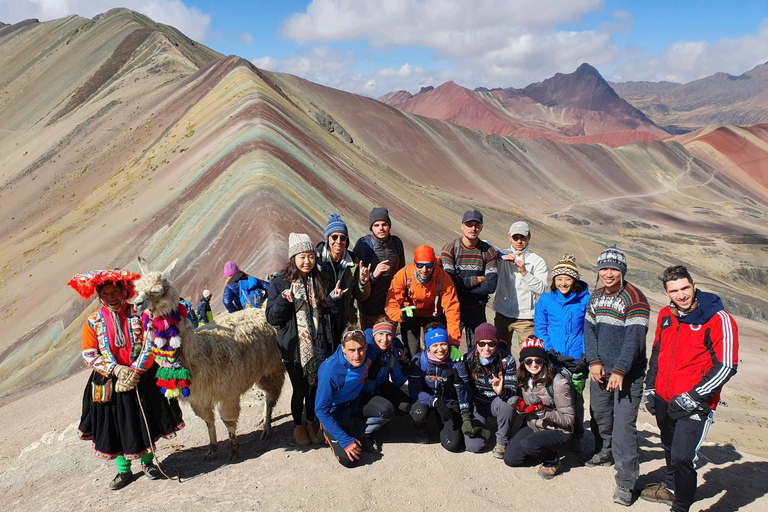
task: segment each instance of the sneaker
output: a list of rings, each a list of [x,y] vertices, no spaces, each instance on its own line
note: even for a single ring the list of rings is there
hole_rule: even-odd
[[[496,444],[492,452],[492,456],[495,458],[499,459],[503,459],[506,449],[506,445]]]
[[[109,489],[113,490],[117,490],[121,489],[130,483],[132,479],[132,472],[126,473],[118,473],[115,478],[111,481],[109,485]]]
[[[539,468],[538,473],[539,476],[546,480],[549,480],[553,478],[559,473],[561,468],[561,464],[559,460],[555,464],[550,466],[546,465],[543,465]]]
[[[633,494],[631,489],[625,487],[617,486],[613,496],[613,501],[618,504],[625,506],[629,506],[632,504]]]
[[[155,464],[151,463],[149,464],[142,464],[141,466],[143,474],[150,480],[155,480],[163,478],[162,474]]]
[[[320,440],[318,434],[318,426],[316,422],[312,421],[305,425],[305,429],[308,436],[312,444],[319,444]]]
[[[672,506],[674,499],[674,493],[669,490],[664,483],[652,483],[647,485],[640,495],[641,498],[650,502],[663,503]]]
[[[309,446],[311,443],[306,430],[305,426],[301,425],[294,426],[293,434],[295,443],[299,446]]]
[[[602,466],[609,466],[614,464],[611,454],[607,453],[600,452],[593,455],[593,457],[585,462],[585,465],[589,467]]]

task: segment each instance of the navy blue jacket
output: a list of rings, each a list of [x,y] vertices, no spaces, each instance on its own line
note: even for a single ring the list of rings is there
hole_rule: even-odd
[[[422,403],[431,407],[434,402],[435,398],[439,398],[447,404],[458,403],[462,414],[469,412],[472,395],[466,365],[464,359],[454,362],[449,359],[446,363],[439,364],[435,363],[428,358],[425,352],[420,352],[413,358],[412,367],[412,373],[409,377],[409,390],[412,401]]]

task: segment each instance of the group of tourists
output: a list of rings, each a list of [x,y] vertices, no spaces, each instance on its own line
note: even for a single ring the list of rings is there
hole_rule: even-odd
[[[315,244],[307,234],[289,234],[286,265],[267,282],[244,273],[230,260],[223,269],[227,279],[223,300],[228,311],[261,306],[266,295],[265,317],[277,330],[277,344],[292,386],[291,407],[294,443],[300,446],[327,443],[339,463],[347,468],[358,464],[364,451],[381,449],[376,433],[397,415],[410,416],[413,438],[426,443],[434,433],[447,451],[489,452],[510,466],[539,462],[538,474],[548,480],[559,474],[564,450],[583,451],[584,389],[589,382],[591,430],[596,442],[586,466],[616,465],[615,503],[631,505],[639,470],[636,422],[641,400],[658,421],[667,469],[664,481],[647,486],[640,497],[670,505],[674,511],[688,511],[696,489],[696,460],[724,385],[737,370],[737,327],[717,296],[698,290],[685,266],[671,266],[660,278],[670,302],[659,314],[650,363],[645,354],[650,308],[643,292],[626,280],[627,258],[616,246],[609,246],[597,258],[598,287],[590,294],[572,255],[567,254],[548,272],[545,260],[530,250],[531,232],[527,222],[515,221],[508,230],[510,248],[499,249],[480,238],[484,217],[479,210],[466,211],[461,222],[461,236],[446,243],[438,254],[427,244],[415,248],[413,262],[407,264],[402,240],[391,233],[392,221],[386,208],[374,208],[369,215],[369,234],[358,239],[351,250],[347,226],[336,213],[328,221],[322,241]],[[146,476],[158,478],[150,447],[154,438],[173,436],[183,425],[177,401],[149,391],[157,367],[141,341],[141,322],[127,303],[134,292],[130,271],[98,271],[75,275],[69,284],[86,299],[96,294],[103,306],[86,320],[83,330],[83,359],[93,371],[84,395],[80,435],[93,440],[98,456],[117,460],[118,472],[109,488],[120,489],[130,481],[130,460],[140,459]],[[210,291],[204,291],[201,303],[204,322],[211,322]],[[493,293],[494,322],[486,321],[486,304]],[[142,402],[149,425],[142,423],[138,395],[145,386]]]

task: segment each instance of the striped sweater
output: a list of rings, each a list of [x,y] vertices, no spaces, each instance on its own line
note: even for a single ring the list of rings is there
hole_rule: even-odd
[[[460,243],[459,254],[455,256],[455,240],[444,246],[441,255],[443,268],[451,277],[456,288],[460,304],[463,308],[480,306],[484,306],[488,301],[488,296],[495,292],[498,278],[497,265],[497,253],[491,245],[483,242],[476,248],[469,248]],[[485,248],[487,253],[485,266],[481,247]],[[482,284],[477,281],[479,276],[484,276],[485,280]]]
[[[650,308],[645,296],[636,286],[626,282],[622,289],[615,294],[607,294],[604,287],[597,289],[591,299],[587,309],[584,336],[586,355],[590,365],[601,364],[607,374],[616,373],[622,375],[630,373],[643,375],[647,362],[645,341],[649,324]]]

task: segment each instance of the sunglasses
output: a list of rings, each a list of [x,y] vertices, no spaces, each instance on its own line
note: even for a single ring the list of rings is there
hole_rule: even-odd
[[[360,330],[354,330],[344,333],[343,338],[346,339],[357,337],[363,337],[364,339],[365,335],[364,332]]]
[[[427,269],[431,269],[434,267],[434,263],[430,262],[425,263],[423,262],[419,262],[415,263],[415,265],[418,269],[427,268]]]
[[[491,348],[495,348],[497,346],[497,342],[491,341],[477,341],[476,344],[478,348],[482,348],[487,346]]]
[[[524,361],[525,365],[535,365],[539,366],[543,364],[544,360],[541,358],[526,358]]]
[[[346,235],[340,234],[333,234],[329,236],[332,241],[336,241],[340,239],[341,239],[342,242],[344,242],[348,241],[348,237]]]

